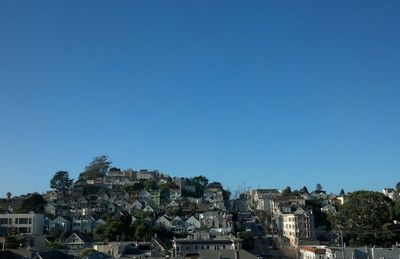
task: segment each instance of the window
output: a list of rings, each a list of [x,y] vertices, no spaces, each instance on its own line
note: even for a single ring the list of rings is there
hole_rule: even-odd
[[[17,229],[18,233],[28,233],[28,228],[24,227],[19,228]]]
[[[0,218],[0,224],[9,224],[9,218]]]
[[[29,220],[29,218],[17,218],[16,220],[16,224],[28,224]]]

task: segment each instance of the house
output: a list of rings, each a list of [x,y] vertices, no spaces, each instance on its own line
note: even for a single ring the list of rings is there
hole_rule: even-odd
[[[305,206],[305,200],[303,197],[295,196],[276,196],[271,199],[272,205],[272,211],[274,212],[279,209],[279,207],[283,204],[292,204],[294,205]]]
[[[166,205],[166,209],[168,209],[179,208],[179,204],[174,200],[170,202]]]
[[[199,258],[210,259],[238,259],[236,258],[245,259],[256,259],[260,258],[243,249],[239,249],[237,250],[200,250],[199,253]]]
[[[169,230],[175,234],[180,234],[185,232],[186,231],[185,222],[179,216],[175,216],[171,221],[171,225]]]
[[[94,225],[96,221],[92,216],[88,215],[84,215],[82,216],[73,218],[72,225],[72,229],[73,231],[77,231],[85,233],[90,233],[94,229]]]
[[[271,211],[271,199],[278,196],[282,196],[282,194],[276,189],[257,189],[253,190],[250,190],[249,194],[250,202],[250,207],[256,210],[261,210],[269,212]]]
[[[192,215],[193,216],[190,216],[187,220],[186,218],[185,225],[187,228],[189,227],[198,228],[202,227],[200,222],[196,217]]]
[[[151,202],[151,196],[150,192],[145,189],[144,189],[140,191],[139,196],[139,201],[144,203],[146,204],[150,202]]]
[[[300,248],[300,258],[303,259],[325,259],[326,257],[326,249],[322,248],[306,246]]]
[[[154,212],[155,211],[152,206],[148,205],[146,205],[143,209],[142,211],[145,212]]]
[[[106,204],[106,211],[110,213],[113,213],[117,211],[118,207],[117,205],[111,202],[110,202]]]
[[[180,257],[199,256],[200,251],[207,250],[218,250],[218,251],[239,249],[240,245],[237,240],[226,239],[222,240],[206,240],[200,239],[202,240],[180,239],[173,239],[173,257]]]
[[[171,187],[169,190],[169,200],[174,201],[180,198],[181,196],[181,189],[177,186],[175,187]]]
[[[340,206],[344,204],[345,202],[345,196],[335,196],[337,197],[333,197],[329,200],[330,204],[337,206]]]
[[[44,227],[45,221],[44,214],[29,213],[19,214],[13,214],[7,213],[5,214],[0,214],[0,236],[7,236],[11,229],[15,229],[16,232],[21,234],[36,235],[42,235],[44,231]]]
[[[67,254],[65,251],[52,249],[53,250],[36,251],[36,253],[31,257],[34,259],[75,259],[76,257],[72,255]]]
[[[156,206],[160,206],[160,190],[153,190],[148,193],[150,193],[150,197],[152,204]]]
[[[72,226],[70,221],[61,216],[59,216],[49,222],[49,230],[58,229],[65,231],[67,231],[71,230],[71,226]]]
[[[315,246],[305,246],[300,248],[300,258],[303,259],[366,259],[371,258],[388,259],[400,258],[400,249],[395,247],[393,248],[355,247],[337,247]]]
[[[132,207],[133,211],[137,212],[138,211],[142,211],[144,207],[143,203],[142,203],[138,200],[137,200],[132,203]]]
[[[209,211],[202,213],[199,215],[199,219],[202,227],[209,228],[207,229],[214,228],[230,228],[233,226],[232,215],[228,214],[224,212],[212,211]]]
[[[311,192],[310,195],[310,199],[325,200],[329,199],[328,198],[328,196],[325,191],[313,191],[315,192]]]
[[[169,229],[171,226],[171,218],[166,215],[163,215],[161,216],[156,220],[155,225],[158,226],[163,226],[167,229]]]
[[[148,180],[156,178],[154,177],[158,174],[158,170],[150,171],[146,169],[141,169],[141,170],[137,172],[137,179],[140,180]]]
[[[324,213],[335,213],[336,211],[336,210],[335,206],[331,205],[332,204],[328,204],[326,205],[321,208],[321,212]]]
[[[280,206],[279,210],[275,213],[275,217],[278,229],[282,238],[284,242],[286,242],[291,245],[296,246],[307,240],[312,240],[314,237],[314,217],[311,209],[306,208],[298,205],[292,204],[285,204]]]
[[[100,226],[106,224],[106,223],[103,219],[99,218],[99,219],[94,222],[93,223],[93,227],[92,225],[93,229],[95,229]]]
[[[397,194],[398,193],[394,190],[396,189],[390,188],[384,188],[383,190],[383,194],[389,198],[393,200]]]
[[[85,233],[79,232],[80,231],[75,231],[62,243],[70,249],[73,250],[81,250],[92,247],[94,241],[93,240],[90,236]]]
[[[45,213],[48,214],[54,215],[57,214],[57,208],[54,202],[50,201],[49,203],[48,201],[44,208]]]

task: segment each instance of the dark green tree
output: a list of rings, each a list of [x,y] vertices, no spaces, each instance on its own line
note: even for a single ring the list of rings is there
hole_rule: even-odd
[[[340,194],[341,196],[345,195],[345,193],[344,189],[341,189]]]
[[[291,195],[292,191],[290,186],[288,186],[283,190],[282,195],[287,196]]]
[[[7,200],[8,202],[10,200],[12,195],[11,192],[7,192],[6,194]]]
[[[79,179],[80,181],[93,180],[97,178],[97,177],[101,177],[106,175],[112,163],[108,158],[107,156],[103,155],[101,156],[95,157],[91,163],[85,168],[85,171],[80,174]]]
[[[198,197],[200,197],[203,195],[205,187],[207,186],[209,181],[205,176],[201,175],[199,176],[197,176],[190,179],[190,183],[196,187],[196,194],[192,196]]]
[[[400,182],[399,181],[396,185],[396,189],[398,193],[399,192],[400,194]]]
[[[66,191],[71,187],[73,183],[73,179],[70,179],[69,176],[69,172],[65,171],[60,171],[56,172],[52,179],[50,181],[50,186],[51,188],[61,192],[65,192]]]
[[[157,189],[157,184],[155,180],[149,179],[147,181],[146,179],[143,183],[143,187],[147,190],[153,190]]]
[[[21,207],[19,210],[19,212],[24,213],[28,213],[31,211],[35,212],[36,213],[44,213],[44,206],[45,206],[47,202],[44,200],[43,196],[37,193],[33,193],[23,200]]]
[[[205,176],[201,175],[199,176],[193,177],[191,180],[196,187],[199,186],[199,187],[203,187],[203,188],[207,186],[209,181]]]
[[[243,231],[239,233],[239,235],[242,240],[242,245],[243,249],[250,250],[254,249],[254,246],[255,242],[252,234],[250,233],[252,232]]]
[[[393,222],[393,206],[392,201],[381,193],[366,191],[357,191],[350,194],[347,201],[339,208],[338,212],[330,217],[330,221],[334,230],[343,232],[344,241],[354,246],[375,245],[383,245],[386,241],[380,236],[376,234],[384,231],[384,224]]]
[[[94,238],[98,241],[106,241],[104,240],[113,241],[125,241],[130,238],[129,237],[130,227],[132,219],[130,215],[129,214],[119,217],[109,217],[106,222],[106,224],[101,225],[95,229],[94,233],[93,234]]]
[[[146,241],[150,240],[151,236],[151,230],[149,226],[147,224],[140,220],[138,220],[134,222],[135,236],[136,240],[145,241]]]

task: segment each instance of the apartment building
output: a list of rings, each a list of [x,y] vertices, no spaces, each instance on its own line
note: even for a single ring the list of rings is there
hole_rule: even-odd
[[[0,214],[0,236],[6,236],[13,232],[23,234],[35,235],[39,235],[43,234],[44,230],[44,214],[27,213],[21,214],[13,214],[8,213],[4,214]]]

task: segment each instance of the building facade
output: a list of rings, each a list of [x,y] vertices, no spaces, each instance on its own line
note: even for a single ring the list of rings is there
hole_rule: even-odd
[[[23,214],[0,214],[0,236],[8,236],[10,233],[34,235],[42,235],[44,231],[44,214],[25,213]]]

